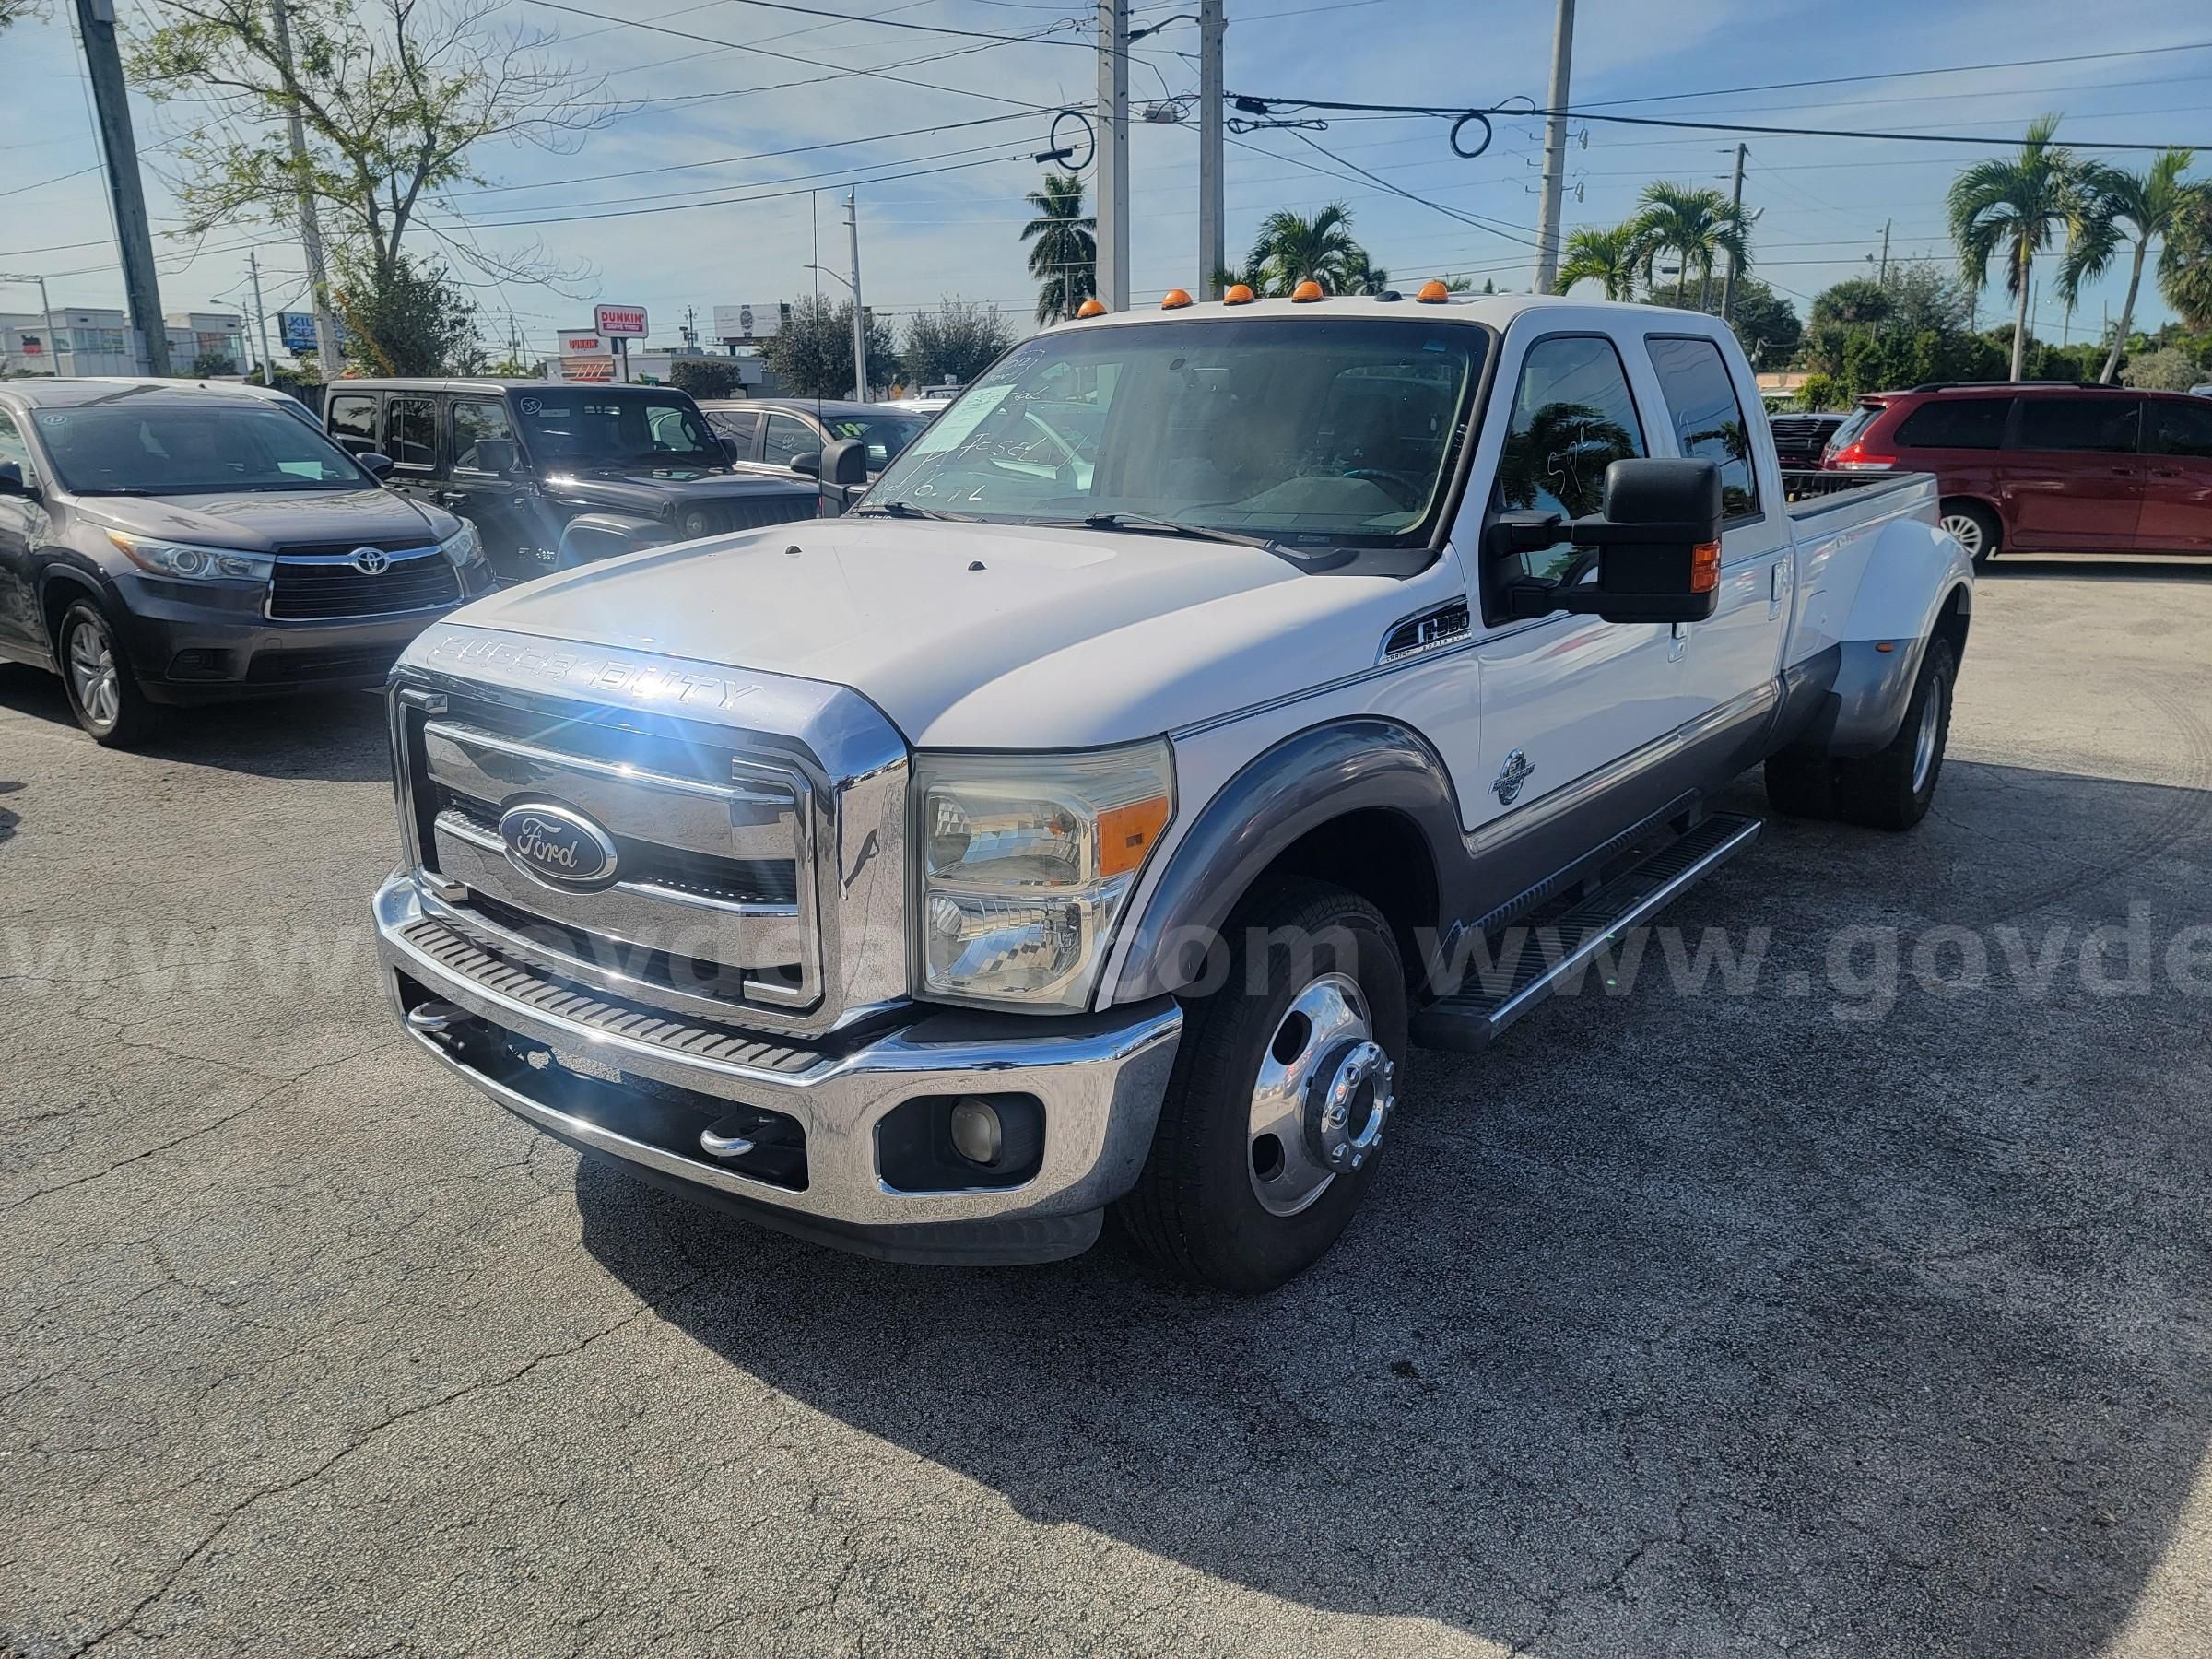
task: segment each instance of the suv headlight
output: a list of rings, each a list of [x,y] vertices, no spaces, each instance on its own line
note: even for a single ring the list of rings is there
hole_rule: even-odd
[[[918,982],[922,995],[957,1002],[1081,1008],[1090,998],[1114,924],[1147,858],[1172,816],[1173,786],[1171,749],[1164,738],[1112,750],[1058,755],[919,754],[913,771],[920,888]]]
[[[455,567],[464,568],[481,556],[481,543],[476,527],[470,519],[461,518],[461,530],[439,544],[440,549]]]
[[[165,577],[199,581],[268,581],[273,573],[274,559],[271,555],[173,542],[119,531],[108,531],[109,541],[142,570]]]

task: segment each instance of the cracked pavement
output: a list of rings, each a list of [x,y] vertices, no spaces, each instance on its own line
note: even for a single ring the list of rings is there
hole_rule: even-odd
[[[1711,927],[1760,959],[1745,994],[1688,994],[1648,951],[1632,995],[1562,998],[1478,1059],[1422,1053],[1370,1206],[1325,1264],[1275,1297],[1238,1303],[1159,1282],[1114,1254],[995,1274],[872,1265],[769,1234],[575,1158],[421,1062],[395,1033],[373,976],[365,903],[394,847],[379,707],[367,696],[218,711],[182,722],[152,753],[108,754],[75,731],[53,681],[0,665],[0,1654],[894,1653],[2203,1654],[2212,1610],[2212,933],[2191,958],[2182,930],[2212,924],[2212,571],[2001,565],[1979,600],[1937,814],[1909,837],[1776,820],[1750,853],[1669,912],[1691,960]]]

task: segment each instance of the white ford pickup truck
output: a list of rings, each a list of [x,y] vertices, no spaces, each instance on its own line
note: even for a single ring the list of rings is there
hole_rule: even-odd
[[[1088,1248],[1105,1222],[1178,1272],[1236,1291],[1279,1285],[1328,1250],[1379,1173],[1409,1043],[1473,1050],[1750,841],[1759,821],[1710,810],[1714,792],[1757,764],[1779,811],[1904,830],[1936,789],[1972,600],[1971,562],[1937,524],[1933,481],[1903,475],[1791,504],[1750,372],[1729,331],[1700,314],[1546,299],[1445,300],[1435,284],[1419,296],[1168,305],[1058,326],[1008,351],[842,515],[644,551],[484,598],[428,629],[395,667],[389,700],[404,861],[373,901],[394,1010],[430,1055],[542,1131],[779,1228],[873,1254],[947,1264],[1046,1260]]]

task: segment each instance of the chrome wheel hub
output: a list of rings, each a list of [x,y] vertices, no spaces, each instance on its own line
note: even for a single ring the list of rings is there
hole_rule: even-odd
[[[1958,540],[1969,556],[1978,558],[1982,553],[1983,537],[1982,525],[1976,519],[1961,514],[1945,515],[1941,521],[1942,527]]]
[[[1344,974],[1328,974],[1316,979],[1295,997],[1275,1031],[1255,1082],[1248,1124],[1249,1179],[1263,1207],[1278,1216],[1295,1215],[1317,1200],[1337,1175],[1359,1171],[1379,1148],[1394,1098],[1394,1063],[1372,1036],[1371,1020],[1358,982]]]
[[[103,726],[112,724],[120,712],[120,697],[112,649],[102,629],[89,624],[81,624],[71,632],[66,654],[69,680],[80,706],[94,722]]]
[[[1931,686],[1915,735],[1912,785],[1912,792],[1916,796],[1926,785],[1935,765],[1941,724],[1942,700],[1936,687]]]

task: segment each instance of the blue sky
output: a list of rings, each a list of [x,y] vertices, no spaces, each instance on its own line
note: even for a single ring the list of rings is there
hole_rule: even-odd
[[[857,76],[747,96],[741,90],[819,73],[786,61],[509,0],[493,24],[559,31],[556,52],[631,106],[571,154],[488,147],[478,164],[493,190],[456,197],[438,222],[493,251],[530,244],[593,270],[567,294],[471,274],[487,335],[504,337],[511,315],[533,351],[588,318],[594,298],[646,305],[664,341],[688,306],[793,299],[816,288],[813,261],[843,269],[842,183],[911,167],[959,170],[861,186],[864,286],[878,312],[906,312],[951,293],[994,300],[1026,321],[1034,297],[1018,236],[1048,122],[1040,116],[631,179],[579,178],[850,139],[1006,112],[992,98],[1049,106],[1089,100],[1094,58],[1057,42],[1085,38],[1089,15],[1078,0],[888,0],[858,21],[833,24],[727,0],[576,0],[586,9],[856,68],[984,43],[883,28],[883,18],[1022,35],[1070,21],[1049,43],[995,46],[898,72],[926,88]],[[2065,112],[2062,137],[2088,150],[2100,141],[2212,142],[2212,21],[2171,0],[2102,0],[2088,30],[2079,0],[1858,0],[1847,6],[1734,0],[1582,0],[1574,100],[1629,113],[1799,125],[2013,135],[2039,111]],[[1537,203],[1538,123],[1501,119],[1489,151],[1472,161],[1452,156],[1441,123],[1352,117],[1306,135],[1346,161],[1504,229],[1477,229],[1364,181],[1286,131],[1231,141],[1227,191],[1232,258],[1267,210],[1346,202],[1361,241],[1403,282],[1455,271],[1525,288]],[[1553,7],[1543,0],[1229,0],[1229,89],[1359,101],[1464,105],[1543,98]],[[1746,205],[1760,209],[1757,271],[1798,302],[1867,266],[1888,220],[1893,258],[1948,258],[1941,194],[1972,148],[1750,134]],[[48,271],[54,305],[121,303],[102,190],[97,156],[75,43],[58,16],[19,25],[0,47],[0,271]],[[1651,178],[1726,183],[1735,135],[1592,124],[1571,153],[1567,225],[1617,222]],[[1191,126],[1137,125],[1133,135],[1135,294],[1195,285],[1196,137]],[[158,241],[165,310],[244,300],[244,241],[259,240],[270,309],[299,303],[302,257],[280,226]],[[1179,21],[1139,45],[1131,87],[1136,100],[1194,90],[1195,29]],[[1648,102],[1659,95],[2065,55],[2066,62]],[[136,106],[140,143],[150,147],[190,124],[188,112]],[[2073,327],[2093,335],[2124,277],[2091,288]],[[170,186],[149,175],[149,203],[158,229],[180,219]],[[2065,321],[2046,280],[2036,330],[2056,339]],[[35,310],[35,288],[0,284],[0,310]],[[1138,26],[1194,8],[1194,0],[1139,5]],[[1984,324],[2011,313],[1995,288],[1983,298]],[[748,191],[797,193],[744,204],[712,199]],[[2138,318],[2165,316],[2148,282]],[[126,28],[148,13],[133,0],[118,0]]]

